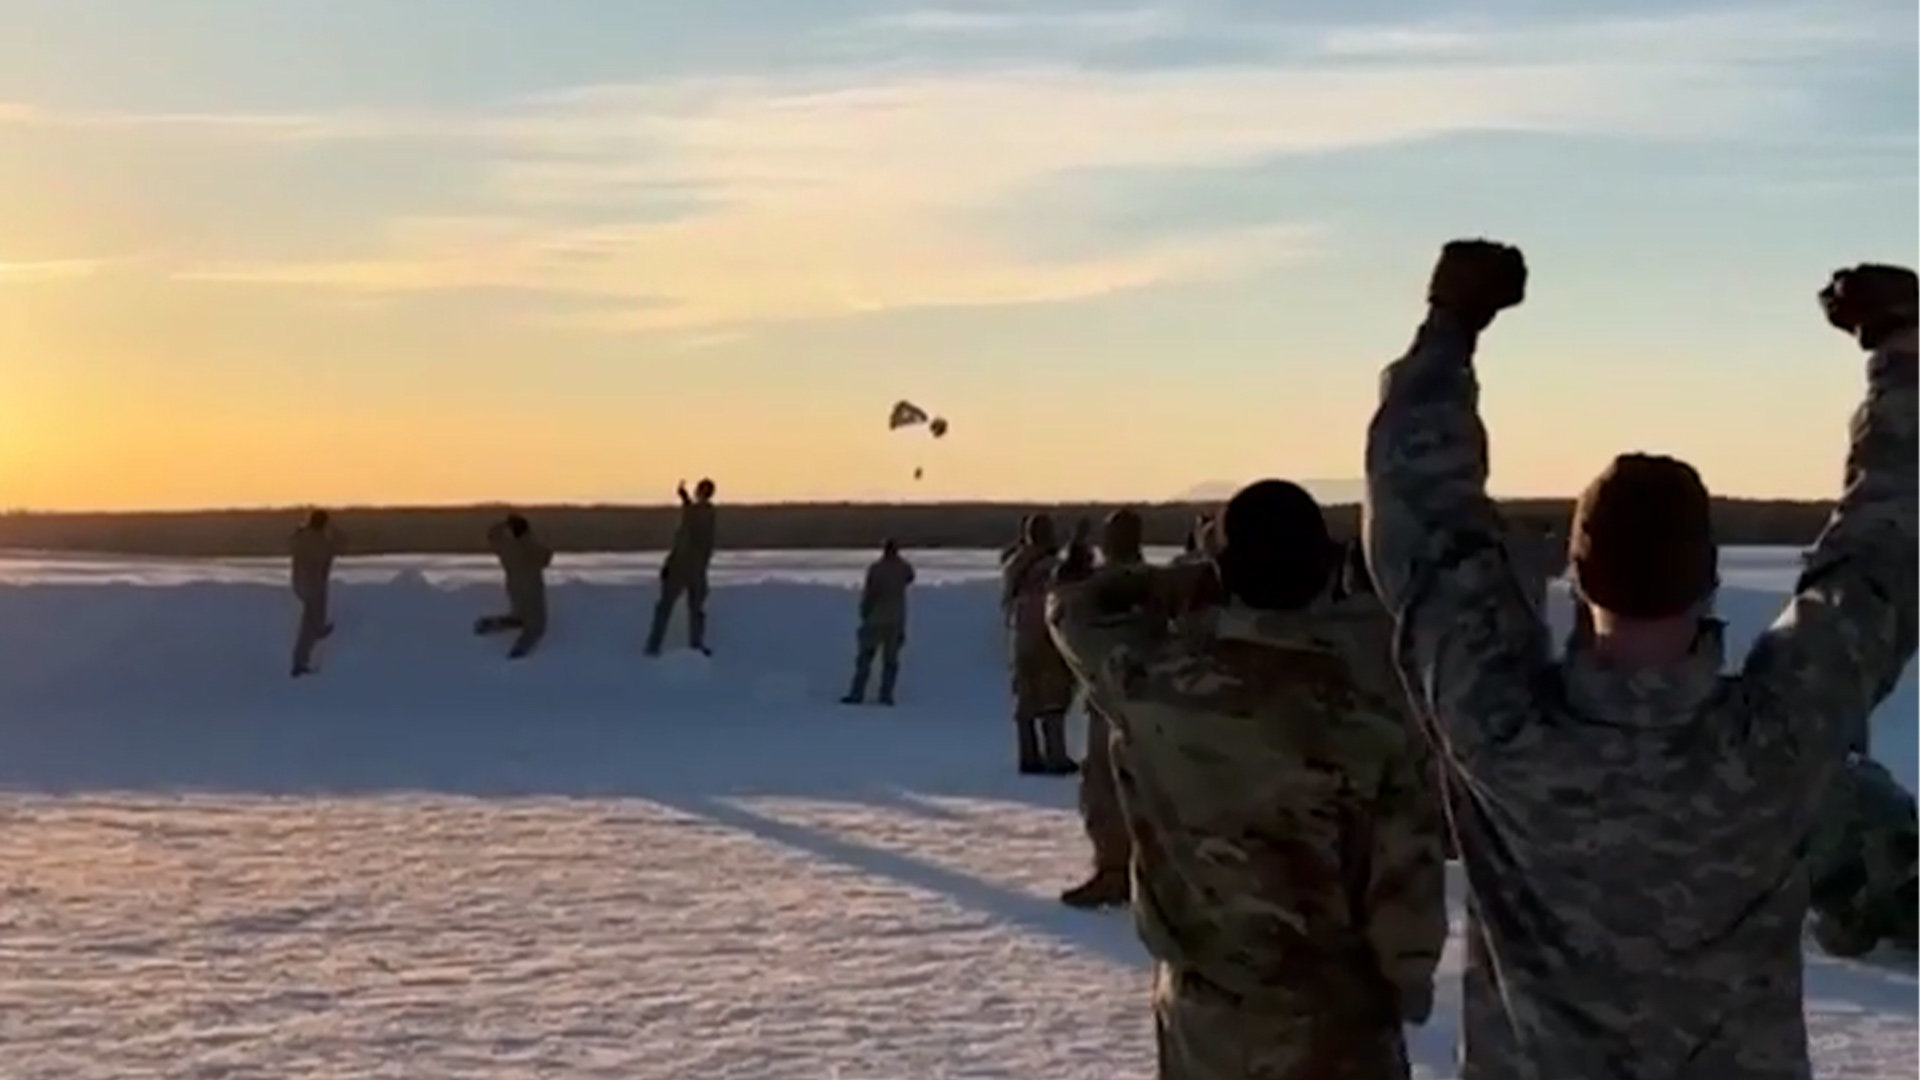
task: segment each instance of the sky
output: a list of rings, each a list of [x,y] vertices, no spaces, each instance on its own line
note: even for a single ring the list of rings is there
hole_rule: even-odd
[[[1485,235],[1521,245],[1531,265],[1530,299],[1488,332],[1479,361],[1497,493],[1570,496],[1617,452],[1639,448],[1687,457],[1722,495],[1818,497],[1835,493],[1863,370],[1856,350],[1822,323],[1813,296],[1833,269],[1867,260],[1914,264],[1920,239],[1913,0],[1575,0],[1569,1],[1218,0],[1188,4],[836,0],[329,0],[0,0],[0,508],[104,509],[485,502],[664,502],[678,479],[715,476],[724,499],[1155,499],[1259,477],[1355,478],[1380,371],[1411,339],[1433,255],[1448,238]],[[885,427],[901,397],[950,420],[946,439]]]

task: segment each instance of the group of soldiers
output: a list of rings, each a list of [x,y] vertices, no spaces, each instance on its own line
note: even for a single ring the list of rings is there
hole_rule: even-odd
[[[705,638],[708,573],[716,543],[716,486],[711,479],[702,479],[690,496],[683,481],[676,489],[682,513],[660,575],[660,587],[645,648],[647,656],[659,655],[675,608],[684,602],[690,648],[710,654]],[[502,567],[508,606],[506,613],[480,617],[472,627],[478,636],[517,632],[507,654],[510,659],[525,658],[536,649],[548,629],[545,572],[552,563],[552,551],[521,513],[509,513],[488,528],[485,540]],[[347,539],[326,510],[314,510],[291,537],[291,585],[301,608],[291,671],[295,679],[314,673],[313,654],[318,644],[332,633],[329,598],[333,561],[347,549]]]
[[[1407,1077],[1404,1025],[1426,1023],[1434,1006],[1434,972],[1448,934],[1444,861],[1454,847],[1468,882],[1461,1049],[1463,1078],[1628,1077],[1799,1080],[1810,1075],[1801,986],[1803,925],[1830,951],[1855,955],[1888,940],[1912,950],[1916,915],[1913,799],[1868,756],[1867,721],[1914,656],[1920,591],[1916,537],[1916,276],[1905,269],[1868,264],[1838,273],[1818,295],[1827,319],[1868,351],[1866,397],[1854,416],[1843,492],[1780,617],[1729,674],[1712,606],[1719,579],[1708,492],[1694,468],[1666,456],[1622,454],[1578,498],[1565,551],[1577,612],[1564,655],[1556,657],[1542,611],[1546,580],[1487,495],[1488,439],[1479,413],[1475,347],[1499,312],[1523,302],[1528,270],[1516,248],[1463,240],[1442,249],[1412,348],[1386,369],[1366,448],[1367,494],[1359,550],[1334,544],[1315,500],[1294,484],[1264,479],[1237,493],[1192,556],[1154,567],[1140,557],[1139,518],[1123,510],[1105,523],[1096,567],[1081,533],[1057,555],[1050,521],[1035,519],[1003,565],[1022,771],[1069,772],[1059,731],[1076,680],[1087,694],[1092,736],[1081,776],[1096,873],[1062,898],[1078,907],[1125,901],[1154,963],[1159,1072],[1167,1080]]]
[[[1694,468],[1669,456],[1622,454],[1579,495],[1565,546],[1576,616],[1564,655],[1555,656],[1543,611],[1548,572],[1487,496],[1488,438],[1478,410],[1477,343],[1500,312],[1523,302],[1528,270],[1518,249],[1477,239],[1446,245],[1429,282],[1426,313],[1405,356],[1387,366],[1366,444],[1367,493],[1359,544],[1336,544],[1314,499],[1294,483],[1265,479],[1241,489],[1168,566],[1145,561],[1140,515],[1124,510],[1060,543],[1050,517],[1032,516],[1001,565],[1019,771],[1079,778],[1095,873],[1061,897],[1076,908],[1126,903],[1155,965],[1155,1028],[1162,1080],[1403,1079],[1409,1072],[1403,1026],[1430,1019],[1436,967],[1448,935],[1445,862],[1457,854],[1468,884],[1461,1051],[1466,1080],[1584,1077],[1798,1080],[1810,1075],[1801,988],[1803,925],[1830,951],[1856,955],[1886,940],[1914,948],[1914,801],[1868,755],[1867,721],[1914,656],[1920,595],[1915,274],[1872,264],[1837,273],[1818,295],[1827,320],[1868,352],[1865,398],[1853,418],[1843,491],[1780,616],[1729,674],[1712,605],[1719,578],[1708,491]],[[861,703],[877,656],[882,703],[893,702],[914,570],[891,541],[866,576],[850,703]],[[692,645],[703,649],[706,572],[714,544],[713,484],[705,480],[684,506],[647,647],[657,653],[675,602],[687,599]],[[526,656],[544,633],[546,548],[517,514],[488,532],[507,577],[510,613],[479,621],[476,632],[520,631],[510,655]],[[303,603],[295,675],[327,632],[326,579],[340,540],[319,512],[294,538],[294,586]],[[1090,723],[1085,761],[1068,755],[1065,718],[1084,694]]]

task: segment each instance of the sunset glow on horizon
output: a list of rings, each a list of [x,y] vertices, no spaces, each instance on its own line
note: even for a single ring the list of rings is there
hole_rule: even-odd
[[[1435,251],[1455,235],[1490,235],[1526,249],[1531,297],[1487,334],[1480,371],[1500,493],[1568,497],[1619,450],[1648,448],[1689,458],[1720,495],[1822,498],[1838,492],[1847,418],[1863,386],[1859,352],[1822,323],[1813,295],[1834,268],[1863,261],[1916,262],[1916,13],[1911,3],[1574,2],[1549,15],[1509,0],[1406,11],[1390,3],[1136,5],[720,0],[703,5],[335,2],[0,0],[0,508],[117,510],[247,506],[668,501],[677,479],[714,475],[726,501],[1174,499],[1195,485],[1263,476],[1354,478],[1379,370],[1412,336]],[[946,439],[886,430],[888,407],[906,397],[952,420]]]

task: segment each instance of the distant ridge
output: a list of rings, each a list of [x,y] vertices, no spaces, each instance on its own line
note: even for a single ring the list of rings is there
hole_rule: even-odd
[[[719,545],[727,549],[866,549],[890,536],[913,548],[997,548],[1012,539],[1024,514],[1045,510],[1066,522],[1084,515],[1097,520],[1119,503],[1038,504],[1003,502],[884,504],[878,503],[736,504],[722,502]],[[192,557],[283,557],[291,529],[303,514],[290,508],[133,513],[0,513],[0,550]],[[484,530],[503,513],[498,504],[454,507],[342,507],[335,511],[357,554],[444,554],[485,552]],[[552,546],[563,551],[653,551],[668,546],[678,519],[676,506],[520,505]],[[1816,536],[1832,506],[1827,502],[1715,500],[1715,526],[1722,544],[1804,546]],[[1217,507],[1220,498],[1190,497],[1158,504],[1130,503],[1143,514],[1150,544],[1180,544],[1197,510]],[[1501,500],[1504,512],[1516,521],[1563,530],[1571,513],[1570,499]],[[1330,527],[1339,536],[1355,535],[1359,515],[1353,499],[1323,496]],[[1213,491],[1217,486],[1203,483],[1190,491]]]
[[[1310,492],[1323,506],[1357,504],[1364,498],[1365,482],[1359,479],[1305,479],[1293,481]],[[1226,501],[1242,487],[1245,482],[1216,480],[1198,484],[1176,495],[1172,501],[1186,503],[1217,503]]]

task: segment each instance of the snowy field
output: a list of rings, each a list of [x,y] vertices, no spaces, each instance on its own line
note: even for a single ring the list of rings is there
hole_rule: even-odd
[[[657,563],[644,557],[561,557],[553,575],[553,630],[540,655],[513,665],[467,628],[503,601],[486,559],[367,559],[342,565],[321,676],[296,683],[285,677],[295,613],[280,563],[0,557],[0,786],[0,1075],[12,1080],[123,1078],[697,1078],[717,1080],[1123,1080],[1153,1073],[1145,962],[1124,914],[1073,913],[1054,899],[1087,868],[1071,781],[1014,776],[988,553],[924,554],[899,709],[839,707],[851,656],[853,593],[866,553],[768,553],[722,558],[711,605],[716,657],[639,658]],[[1910,966],[1808,959],[1807,1006],[1820,1076],[1914,1077],[1916,985]],[[1730,550],[1721,604],[1737,651],[1773,616],[1794,570],[1792,551]],[[1916,767],[1913,671],[1876,721],[1876,752],[1911,788]],[[1451,1076],[1457,992],[1449,973],[1435,1021],[1412,1036],[1420,1076]]]

